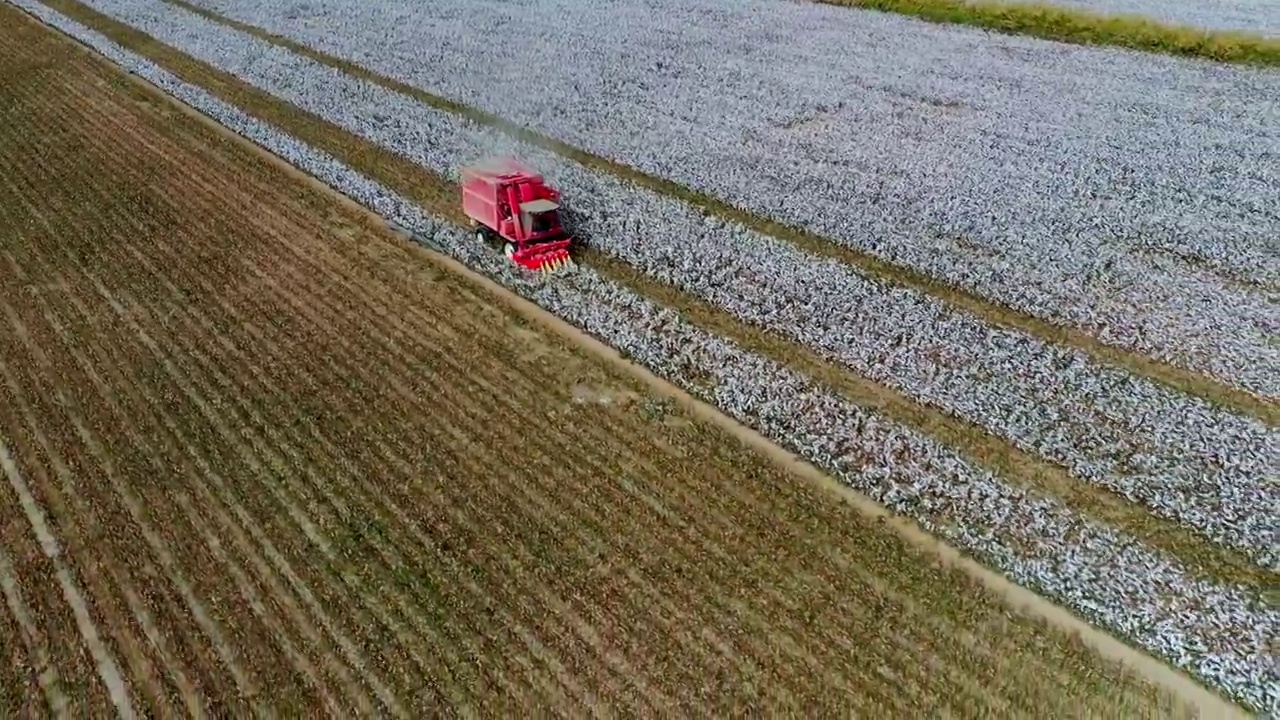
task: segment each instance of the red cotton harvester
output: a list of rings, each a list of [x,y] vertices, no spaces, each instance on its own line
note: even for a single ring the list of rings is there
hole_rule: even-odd
[[[545,183],[541,175],[511,158],[500,158],[463,168],[461,172],[462,209],[470,219],[478,240],[487,244],[502,242],[506,257],[514,263],[531,270],[551,271],[573,264],[568,250],[571,242],[561,224],[559,214],[559,193]]]

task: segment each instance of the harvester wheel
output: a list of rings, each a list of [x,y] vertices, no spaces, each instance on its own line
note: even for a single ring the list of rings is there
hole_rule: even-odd
[[[504,254],[508,260],[514,261],[514,259],[516,252],[516,244],[508,242],[504,246]]]
[[[485,244],[487,241],[487,234],[483,227],[478,227],[475,231],[475,236],[478,243]]]

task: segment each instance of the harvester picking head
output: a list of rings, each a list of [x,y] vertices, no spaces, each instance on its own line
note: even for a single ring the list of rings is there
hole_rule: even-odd
[[[523,252],[517,251],[511,255],[511,260],[524,268],[545,274],[557,272],[567,269],[572,269],[575,265],[568,248],[570,242],[566,240],[541,244],[526,247]]]

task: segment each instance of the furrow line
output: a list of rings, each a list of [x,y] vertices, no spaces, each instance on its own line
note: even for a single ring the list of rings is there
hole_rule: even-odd
[[[84,651],[75,614],[65,597],[55,558],[45,553],[25,514],[20,509],[22,497],[13,493],[13,506],[6,505],[6,521],[2,527],[4,544],[9,551],[14,565],[15,581],[31,604],[33,620],[38,630],[47,637],[50,665],[60,682],[56,686],[61,690],[49,708],[62,716],[83,714],[87,712],[110,712],[111,702],[105,687],[99,678],[91,655]],[[25,458],[36,458],[47,443],[22,394],[21,386],[9,365],[0,360],[0,406],[6,410],[6,430],[0,441]],[[40,465],[36,464],[33,472],[42,489],[50,484]]]
[[[231,441],[242,460],[260,477],[265,477],[267,473],[255,454],[242,443],[231,440],[237,435],[194,385],[200,384],[199,379],[190,377],[177,368],[173,360],[97,277],[89,275],[100,295],[114,306],[120,318],[124,320],[170,375],[223,437]],[[305,606],[342,650],[352,667],[364,667],[367,663],[352,642],[341,631],[251,516],[232,497],[221,498],[236,516],[240,523],[261,546],[271,564],[284,578]],[[314,525],[290,500],[276,496],[301,531],[317,546],[324,547],[325,543],[318,536]],[[366,679],[387,709],[401,716],[405,716],[405,710],[381,680],[367,675]],[[263,578],[275,588],[281,598],[290,597],[276,582],[274,575],[262,561],[259,553],[249,552],[246,547],[245,554],[259,568]],[[317,632],[311,620],[304,620],[303,611],[295,606],[292,614],[299,630],[312,637]],[[216,480],[219,489],[225,492],[226,484]],[[241,435],[251,434],[248,428],[242,428]],[[139,303],[132,301],[133,309],[139,307]]]
[[[188,440],[188,432],[180,428],[177,424],[154,398],[141,398],[133,397],[140,411],[148,405],[153,406],[153,414],[159,416],[170,436],[170,447],[175,443],[182,445],[184,451],[192,457],[179,461],[188,466],[191,477],[217,477],[217,472],[199,454]],[[220,517],[228,529],[238,541],[237,545],[275,593],[274,597],[289,602],[295,621],[301,611],[275,579],[271,571],[263,564],[240,528],[223,513]],[[350,679],[345,670],[339,666],[335,670],[338,677],[349,685]],[[207,491],[203,494],[209,501],[209,507],[215,507],[219,497]],[[357,704],[365,708],[370,707],[366,699],[357,698]],[[312,643],[319,642],[317,634],[307,634]],[[104,348],[103,352],[114,353],[116,348]],[[198,466],[192,466],[191,458],[197,459]],[[183,502],[190,503],[190,497],[184,495]],[[220,489],[225,490],[225,481],[221,481]],[[196,485],[203,488],[202,484]]]
[[[4,596],[11,620],[18,630],[13,637],[0,638],[0,643],[6,643],[19,636],[26,655],[20,658],[4,653],[11,671],[30,665],[30,671],[40,692],[44,697],[48,710],[55,716],[61,718],[66,717],[68,701],[58,670],[50,654],[47,640],[33,617],[31,609],[24,599],[13,562],[6,547],[6,542],[0,545],[0,591]],[[30,714],[34,696],[21,697],[18,690],[0,706],[16,715],[16,708],[19,702],[25,702],[26,711]]]
[[[241,693],[250,698],[257,693],[255,688],[231,652],[220,630],[197,599],[189,581],[185,579],[163,541],[145,531],[143,535],[159,558],[166,571],[165,579],[175,584],[184,604],[209,639],[217,649],[222,663],[230,673]],[[73,293],[68,298],[70,302],[78,307],[85,322],[92,323],[94,318],[86,312]]]
[[[217,519],[230,534],[237,548],[255,569],[274,594],[268,598],[261,596],[254,588],[257,583],[247,575],[220,540],[216,546],[208,545],[214,554],[215,564],[226,565],[238,582],[237,590],[250,605],[250,612],[276,631],[276,637],[288,643],[288,639],[279,621],[272,617],[266,603],[273,598],[289,603],[291,611],[295,616],[300,612],[296,602],[292,602],[269,568],[264,564],[241,528],[218,505],[220,499],[218,495],[205,489],[203,507],[217,513]],[[217,479],[217,471],[202,458],[188,440],[188,430],[181,428],[169,413],[152,397],[140,395],[134,388],[124,385],[124,391],[137,413],[145,413],[148,406],[170,436],[165,447],[171,458],[186,466],[187,476],[192,479],[200,478],[202,482],[193,485],[203,488],[203,480]],[[107,347],[97,346],[97,351],[113,359],[120,368],[136,363],[120,359],[118,346]],[[197,513],[191,520],[195,529],[207,538],[208,521]],[[179,491],[175,498],[183,510],[192,507],[192,496],[184,491]],[[365,713],[372,707],[366,699],[356,698],[355,709]],[[352,708],[342,708],[330,699],[329,703],[335,712],[349,712]],[[344,672],[340,667],[335,673],[343,680]],[[199,464],[193,465],[191,458],[197,458]],[[318,640],[313,636],[309,638],[314,644]],[[181,457],[182,452],[188,453],[189,457]],[[290,653],[291,643],[284,651]],[[314,678],[314,671],[308,673]],[[278,692],[280,687],[272,687]]]
[[[66,602],[72,609],[81,640],[92,657],[100,679],[105,686],[116,713],[121,717],[131,719],[135,717],[133,704],[117,663],[107,649],[91,615],[87,601],[63,559],[60,545],[50,529],[44,510],[37,504],[6,443],[0,440],[0,467],[4,472],[14,493],[18,496],[24,512],[44,551],[56,567],[56,576]],[[7,370],[7,365],[0,361],[0,370]],[[6,312],[12,322],[14,317]]]
[[[267,612],[252,583],[237,567],[218,552],[219,548],[209,545],[216,559],[229,567],[238,583],[237,590],[246,601],[254,615],[264,622],[282,647],[284,654],[292,660],[295,668],[305,676],[333,712],[340,713],[345,711],[330,697],[318,678],[312,665],[289,641],[282,625]],[[129,476],[115,468],[116,463],[110,458],[122,456],[96,444],[95,451],[108,478],[125,497],[154,552],[172,563],[173,555],[155,530],[147,524],[142,516],[143,502],[125,484],[123,478]],[[89,376],[98,392],[113,408],[123,422],[123,430],[138,447],[150,447],[149,443],[129,424],[134,417],[120,407],[119,399],[116,393],[99,374],[91,360],[76,347],[68,347],[69,353]],[[150,464],[157,475],[163,476],[171,470],[153,459]],[[185,507],[186,493],[179,491],[169,500]],[[235,661],[223,650],[223,660],[229,664]],[[145,504],[155,512],[156,505],[150,501]],[[196,611],[205,615],[204,609],[195,603]]]
[[[131,612],[136,616],[147,639],[160,661],[160,665],[178,688],[187,717],[203,720],[209,717],[206,711],[208,699],[196,686],[184,671],[182,666],[187,662],[184,655],[180,655],[166,636],[160,631],[160,626],[155,617],[135,590],[127,584],[121,583],[121,591]]]
[[[200,608],[188,582],[184,579],[178,582],[178,588],[188,609],[192,611],[203,630],[214,642],[218,648],[223,662],[230,671],[240,690],[247,697],[253,697],[256,692],[235,658],[231,656],[218,628],[211,623],[205,611]],[[79,177],[74,187],[96,188],[101,196],[104,184],[96,181],[93,167],[81,165],[73,169],[73,177]],[[91,237],[111,237],[106,227],[105,213],[99,212],[94,217],[86,218],[79,223],[82,230],[87,229]],[[153,532],[143,532],[148,541],[157,551],[171,573],[176,570],[176,565],[172,563],[172,555]],[[112,118],[99,118],[94,125],[110,127],[119,118],[118,114]],[[94,206],[106,209],[115,206],[108,197]],[[140,512],[141,505],[135,497],[131,511]],[[93,158],[92,153],[86,153],[82,158]],[[97,115],[103,106],[95,104]],[[107,169],[108,175],[117,174]],[[106,155],[105,151],[101,151],[99,156]],[[64,244],[64,252],[69,251]],[[93,322],[87,316],[86,321]]]
[[[64,599],[72,611],[81,642],[93,660],[97,673],[117,713],[122,717],[133,718],[136,700],[111,647],[114,637],[128,665],[153,692],[152,701],[163,703],[166,695],[158,686],[151,664],[140,652],[130,622],[119,617],[120,609],[98,567],[97,559],[76,563],[76,548],[87,554],[89,543],[82,538],[81,520],[77,522],[41,469],[37,467],[42,493],[31,489],[6,443],[0,442],[0,463],[44,552],[52,563]],[[0,360],[0,368],[15,394],[21,412],[62,482],[65,491],[93,526],[96,514],[77,503],[79,496],[71,473],[40,429],[36,414],[26,400],[9,361]],[[11,304],[5,304],[4,312],[13,335],[42,370],[45,383],[35,382],[31,387],[48,386],[49,378],[59,378],[60,374],[31,336],[30,327]],[[76,425],[80,422],[67,395],[56,380],[52,392],[59,406],[66,409],[65,419]],[[68,536],[70,554],[65,553],[54,532],[54,525]],[[54,516],[52,521],[37,496],[48,493]],[[101,613],[107,632],[103,634],[94,618],[94,609]],[[6,253],[16,275],[22,277],[22,271]],[[56,418],[61,415],[55,410],[44,417]],[[77,574],[84,577],[84,588],[76,578]]]
[[[173,671],[182,674],[181,665],[168,666],[161,657],[150,658],[144,648],[156,649],[154,645],[142,642],[140,636],[155,635],[154,626],[140,604],[129,602],[128,595],[139,574],[154,575],[153,565],[155,561],[137,541],[135,526],[149,542],[154,539],[154,532],[143,515],[143,503],[120,480],[109,458],[110,452],[88,427],[107,428],[112,418],[128,426],[130,418],[112,408],[115,418],[104,417],[85,405],[79,388],[64,384],[76,374],[65,362],[68,356],[84,369],[86,361],[55,309],[54,293],[38,290],[34,294],[52,338],[33,338],[29,350],[47,377],[62,378],[52,383],[52,392],[58,404],[71,409],[67,418],[80,442],[89,452],[102,476],[106,478],[114,496],[107,501],[111,505],[122,503],[129,514],[118,524],[104,508],[93,508],[88,500],[92,494],[80,488],[97,485],[93,476],[87,483],[78,481],[62,459],[50,453],[55,473],[60,477],[74,511],[79,517],[89,518],[90,537],[105,535],[113,540],[94,539],[93,544],[101,562],[88,563],[83,573],[91,579],[93,604],[101,609],[110,607],[109,632],[115,636],[127,659],[135,681],[140,680],[153,706],[148,712],[160,715],[174,714],[176,704],[165,685],[174,679]],[[198,699],[187,696],[181,699],[187,705],[201,705]],[[63,293],[70,290],[58,280],[53,281]],[[27,326],[32,336],[38,333],[37,327]],[[125,564],[120,562],[121,557],[129,558]],[[64,353],[56,352],[60,344]]]
[[[265,623],[284,652],[318,696],[325,709],[331,716],[338,717],[350,712],[351,708],[338,702],[328,688],[322,673],[309,658],[306,651],[297,647],[289,638],[288,628],[267,607],[268,601],[273,605],[287,597],[284,590],[274,578],[270,570],[260,558],[250,560],[259,577],[273,578],[267,582],[272,594],[270,598],[263,598],[253,589],[255,582],[231,556],[216,533],[211,528],[209,513],[238,540],[241,548],[247,548],[243,535],[235,526],[235,521],[221,508],[206,502],[198,512],[186,494],[182,492],[174,498],[191,525],[196,528],[213,554],[233,575],[255,614]],[[354,707],[365,714],[372,711],[372,703],[355,689],[348,678],[344,678],[345,668],[339,668],[327,652],[323,656],[332,673],[345,681],[344,688],[354,700]],[[298,618],[302,614],[295,602],[288,602],[290,619],[296,627],[302,627],[307,620]],[[316,632],[301,631],[313,645],[320,645]]]
[[[164,589],[160,591],[160,596],[170,600],[171,578],[160,578],[150,563],[140,563],[139,559],[149,556],[145,550],[122,550],[131,559],[128,564],[102,563],[107,575],[117,588],[125,604],[126,616],[131,616],[138,632],[147,639],[147,647],[155,657],[161,673],[174,684],[176,693],[190,715],[202,715],[206,699],[194,689],[171,651],[165,648],[166,642],[157,631],[154,618],[130,586],[139,578],[139,573],[158,579]],[[152,701],[162,703],[168,709],[175,701],[161,685],[152,662],[135,649],[133,639],[129,637],[121,639],[136,673],[141,675],[150,690]],[[121,495],[122,486],[115,478],[111,478],[116,491],[112,504],[123,501],[133,521],[141,527],[143,535],[153,550],[159,548],[161,557],[169,553],[163,542],[157,543],[157,538],[141,514],[142,503],[135,497],[129,497],[128,491]],[[92,366],[87,365],[74,344],[68,340],[67,331],[51,311],[55,298],[68,291],[64,283],[53,283],[61,292],[38,294],[43,301],[45,319],[63,344],[81,364],[93,373]],[[82,419],[72,417],[72,421],[81,440],[99,459],[99,465],[106,469],[101,460],[115,450],[104,451],[85,427]],[[27,209],[52,236],[60,235],[50,225],[44,213],[32,204],[28,195]],[[69,495],[81,514],[87,517],[96,517],[87,508],[79,492],[71,491]],[[95,187],[99,185],[91,178],[84,177],[75,187]],[[76,95],[70,106],[78,108],[92,101]],[[110,131],[113,117],[96,124],[101,130]],[[138,536],[129,531],[122,534],[112,533],[113,537],[129,538],[134,543]],[[107,596],[97,598],[99,602],[115,602],[109,591]],[[55,456],[54,461],[59,467],[59,474],[66,476],[66,470]],[[95,427],[109,427],[112,422],[99,423],[90,418]],[[113,623],[117,633],[125,630],[125,624]],[[56,377],[74,377],[73,372],[69,374],[49,373]],[[129,427],[129,418],[121,416],[125,426]],[[106,209],[110,204],[102,203],[97,206]],[[102,113],[103,104],[94,104]],[[171,714],[173,710],[167,709],[160,714]],[[105,214],[99,222],[105,222]],[[120,413],[113,407],[111,412]],[[29,242],[31,248],[37,243]],[[134,451],[141,446],[135,444]],[[23,271],[19,268],[19,278]]]
[[[643,500],[615,488],[615,498],[601,497],[599,486],[574,493],[574,498],[594,490],[597,507],[615,507],[614,503],[632,503],[641,515],[613,521],[633,527],[656,520],[687,538],[689,545],[639,541],[609,532],[610,521],[577,500],[570,500],[576,512],[560,523],[556,533],[558,537],[577,537],[581,548],[603,543],[625,558],[644,558],[641,572],[629,567],[619,572],[624,584],[617,589],[621,597],[650,599],[647,622],[664,627],[674,636],[684,635],[686,644],[696,638],[728,660],[748,658],[756,673],[767,672],[776,689],[766,684],[766,692],[781,691],[784,700],[790,693],[784,688],[798,686],[800,677],[820,676],[837,687],[846,669],[836,651],[802,644],[790,635],[805,636],[795,623],[798,615],[762,605],[758,594],[751,605],[734,603],[740,589],[729,593],[732,597],[724,598],[719,590],[711,595],[699,594],[692,589],[700,587],[724,588],[731,578],[708,567],[714,562],[698,554],[699,548],[725,556],[715,566],[724,569],[754,562],[742,550],[731,556],[713,540],[716,530],[703,526],[700,532],[687,523],[645,513]],[[657,590],[654,566],[661,567],[674,560],[685,583],[665,592]],[[749,624],[735,640],[741,647],[738,651],[713,628],[736,617]],[[604,628],[609,620],[598,612],[599,604],[582,599],[575,603],[576,609]],[[631,652],[643,656],[643,627],[637,624],[629,638]],[[685,681],[696,688],[700,683],[698,675],[690,675]],[[590,580],[593,585],[608,585],[608,576]],[[721,692],[725,689],[703,685],[703,692]],[[704,696],[697,701],[705,706],[712,698]],[[774,660],[777,651],[790,657]],[[756,662],[767,662],[767,671],[760,668]],[[624,475],[626,470],[617,466],[613,471]],[[810,652],[817,648],[822,659]],[[696,619],[699,624],[682,625]],[[546,498],[536,500],[546,506]]]

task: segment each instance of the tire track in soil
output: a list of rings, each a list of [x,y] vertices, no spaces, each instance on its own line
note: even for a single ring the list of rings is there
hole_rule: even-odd
[[[32,616],[32,612],[23,595],[10,553],[8,533],[0,529],[0,595],[4,601],[6,610],[0,612],[0,714],[6,717],[34,717],[39,699],[43,697],[48,712],[59,716],[64,713],[67,701],[56,669],[52,664],[47,642]]]
[[[236,523],[226,516],[228,530],[238,535],[244,544],[241,549],[272,591],[271,600],[287,602],[291,606],[287,611],[297,626],[296,631],[314,637],[318,632],[311,617],[317,619],[354,667],[363,667],[366,663],[353,643],[339,630],[329,614],[324,611],[308,586],[301,579],[263,527],[268,524],[248,513],[229,491],[229,484],[217,478],[215,483],[220,491],[218,499],[236,516]],[[223,416],[215,412],[209,398],[193,385],[201,384],[199,379],[193,380],[178,367],[183,359],[170,356],[120,302],[121,298],[136,306],[136,301],[119,291],[113,293],[95,277],[92,281],[103,299],[116,305],[118,315],[131,329],[204,416],[214,426],[221,437],[234,447],[242,462],[248,465],[259,478],[265,471],[255,452],[247,447],[247,441],[236,442],[236,436],[249,434],[249,429],[244,427],[238,433],[229,426]],[[366,675],[366,679],[387,709],[406,717],[406,711],[380,680]],[[311,521],[292,504],[285,504],[295,522],[315,542],[320,542]],[[301,663],[310,664],[293,647],[293,643],[282,636],[275,639],[286,645],[283,649]],[[261,554],[248,548],[241,531],[247,531],[259,547]],[[279,582],[276,573],[292,588],[292,595]],[[283,534],[275,534],[276,541],[288,539]],[[306,606],[303,610],[296,602]]]
[[[106,221],[101,219],[103,213],[97,213],[96,226],[94,219],[89,219],[85,222],[78,224],[82,230],[87,228],[92,233],[99,226],[106,226]],[[80,178],[84,182],[72,184],[71,187],[86,187],[91,188],[96,187],[99,183],[94,183],[91,178],[87,177]],[[232,670],[233,676],[238,674],[233,666]],[[90,203],[94,207],[97,203]],[[109,235],[103,235],[103,237],[109,237]],[[263,665],[267,668],[271,665]],[[105,205],[102,207],[109,207],[109,205]]]
[[[76,443],[88,449],[98,463],[75,464],[75,471],[50,447],[43,448],[54,476],[61,482],[62,492],[50,491],[64,514],[79,518],[84,530],[73,534],[84,555],[91,546],[95,556],[81,562],[95,608],[112,619],[105,625],[126,657],[131,673],[131,690],[142,692],[152,714],[174,714],[178,705],[186,705],[189,716],[202,714],[205,702],[192,691],[180,664],[172,664],[154,639],[159,637],[155,619],[146,606],[165,601],[164,593],[154,593],[151,584],[138,581],[141,576],[156,576],[149,554],[135,530],[140,510],[137,501],[89,490],[101,486],[99,471],[110,474],[88,426],[103,427],[101,419],[72,404],[71,398],[84,396],[68,389],[77,375],[63,363],[54,362],[47,350],[60,341],[41,336],[47,329],[34,321],[27,326],[30,352],[44,370],[39,376],[29,377],[25,383],[36,397],[50,392],[49,382],[40,378],[59,378],[51,384],[55,403],[67,409],[68,435],[64,442]],[[49,292],[34,292],[45,322],[54,334],[61,335],[58,321],[50,311]],[[18,404],[34,417],[42,412],[19,394]],[[43,485],[53,488],[53,482],[42,466]],[[141,587],[146,601],[131,589]],[[67,458],[88,458],[77,451]],[[117,505],[122,502],[128,509],[128,516]],[[144,536],[148,531],[145,525],[137,525]],[[15,268],[17,277],[23,276],[22,268]]]
[[[164,442],[165,454],[174,463],[191,465],[188,458],[179,458],[181,451],[175,448],[175,442],[184,442],[184,450],[198,456],[198,452],[184,439],[188,436],[166,412],[154,398],[146,397],[131,388],[125,387],[126,398],[132,410],[140,415],[146,413],[139,407],[146,407],[159,417],[170,437]],[[196,530],[203,534],[218,558],[240,581],[242,587],[256,587],[256,583],[245,575],[236,560],[229,557],[223,547],[222,541],[210,533],[207,521],[194,511],[190,494],[183,492],[175,499]],[[243,529],[218,506],[219,501],[216,495],[207,493],[203,507],[216,513],[223,527],[231,533],[239,548],[250,548],[251,544],[245,537]],[[213,468],[206,464],[196,469],[184,468],[190,477],[197,478],[202,472],[206,479],[214,474]],[[265,612],[263,600],[256,591],[250,590],[256,612]],[[94,350],[104,355],[115,349],[114,346],[99,345]],[[118,354],[112,359],[123,367],[134,365],[137,361],[120,361]],[[370,706],[366,703],[359,703],[355,708],[366,712]],[[270,573],[258,561],[257,566],[260,573]],[[81,304],[77,308],[87,316],[90,311]],[[226,488],[225,480],[217,479],[222,489]],[[246,555],[256,556],[256,552],[247,549]]]
[[[99,393],[124,423],[123,428],[135,450],[150,449],[150,443],[129,427],[134,417],[121,410],[111,390],[97,373],[91,360],[82,351],[69,347],[69,355],[79,363],[82,370],[88,374]],[[296,652],[285,636],[282,627],[269,616],[263,617],[263,604],[254,589],[252,581],[246,578],[233,563],[229,568],[238,582],[238,586],[256,615],[266,623],[267,627],[282,645],[286,656],[292,656]],[[314,670],[305,659],[295,664],[296,669],[306,676],[331,712],[338,714],[350,712],[350,708],[340,707],[316,681]],[[101,453],[101,462],[106,469],[109,477],[116,477],[115,484],[120,485],[119,477],[133,474],[114,470],[108,457],[119,457],[121,453],[109,450]],[[171,508],[166,515],[171,518],[176,516],[176,509],[184,510],[190,506],[185,493],[179,493],[168,502],[177,504],[180,508]],[[207,543],[215,558],[227,565],[226,559],[215,544]],[[156,473],[162,475],[170,470],[163,465],[152,461],[151,465]],[[198,530],[205,526],[200,518],[187,516]],[[122,495],[130,491],[121,488]],[[154,530],[148,531],[154,537]]]
[[[4,470],[44,551],[53,564],[53,572],[73,615],[83,648],[88,651],[111,704],[121,717],[132,717],[138,699],[126,684],[116,657],[123,654],[128,666],[142,681],[152,702],[162,706],[166,704],[166,694],[158,685],[151,660],[143,655],[135,636],[136,618],[121,610],[110,594],[110,587],[100,575],[88,543],[81,539],[81,530],[54,485],[38,465],[34,470],[35,488],[29,485],[17,460],[4,447]],[[0,366],[26,418],[31,437],[58,471],[68,496],[80,503],[78,488],[72,488],[70,477],[54,444],[68,450],[75,447],[74,441],[67,445],[67,436],[50,438],[47,427],[36,421],[15,382],[10,364],[0,361]],[[5,302],[3,310],[17,345],[31,349],[27,324],[21,319],[12,302]],[[11,345],[5,357],[20,358],[28,354],[41,366],[47,367],[48,363],[39,353],[25,353]],[[93,512],[88,512],[90,528],[100,523]],[[55,537],[55,530],[61,530],[65,537],[61,544]],[[5,184],[12,187],[14,181],[8,172]],[[46,417],[59,417],[56,407]],[[21,195],[16,195],[18,202],[29,205]],[[18,292],[9,291],[10,298],[19,298]],[[29,386],[41,387],[37,377]],[[66,401],[60,395],[58,405],[65,407]],[[46,378],[57,378],[58,374],[46,374]],[[36,213],[36,223],[45,219]],[[95,609],[100,616],[96,621],[93,615]],[[86,592],[96,602],[85,599]]]
[[[160,580],[153,563],[141,561],[152,556],[137,541],[138,535],[131,529],[135,523],[145,523],[135,498],[127,518],[116,509],[116,520],[102,521],[100,514],[90,511],[80,491],[69,490],[67,494],[81,516],[93,518],[93,528],[110,527],[118,556],[130,558],[128,563],[103,562],[100,569],[91,564],[85,571],[91,574],[105,573],[107,583],[102,588],[116,587],[115,593],[108,589],[96,594],[99,605],[110,600],[116,614],[129,618],[128,635],[118,641],[125,648],[135,675],[142,678],[150,700],[162,714],[169,715],[180,701],[184,705],[189,716],[201,716],[208,702],[193,687],[162,634],[157,628],[158,622],[145,605],[158,603],[165,614],[173,600],[164,580]],[[30,219],[53,235],[46,213],[34,206],[27,195],[23,203]],[[38,298],[43,297],[45,323],[58,323],[48,312],[49,296],[39,290],[41,285],[30,285]],[[95,442],[78,420],[73,418],[80,444],[90,446]],[[136,583],[144,590],[146,601],[130,587]],[[25,274],[10,255],[9,261],[15,264],[15,276],[21,277]],[[68,378],[76,375],[60,371],[50,374],[54,377]],[[125,630],[120,623],[110,623],[117,634]],[[74,343],[68,343],[64,335],[61,342],[74,352]],[[144,528],[143,533],[155,548],[154,539]],[[140,576],[145,576],[154,582],[138,582]],[[67,476],[66,468],[59,468],[59,475]],[[81,100],[80,94],[72,93],[72,100]],[[94,187],[73,182],[72,187]],[[91,422],[94,427],[105,427],[102,422]],[[118,494],[118,497],[128,506],[129,500]],[[142,643],[146,652],[136,649]],[[122,542],[132,547],[120,548]],[[116,503],[107,499],[108,506]],[[140,633],[145,642],[138,639]]]
[[[149,149],[156,154],[163,154],[164,151],[163,142],[145,142],[141,141],[137,143]],[[147,138],[146,132],[148,128],[142,127],[136,127],[139,123],[132,123],[130,128],[134,137]],[[151,136],[150,140],[162,141],[165,139],[158,136]],[[117,117],[124,117],[125,113],[116,113],[112,119],[120,119]],[[303,674],[307,674],[307,670],[302,668]]]
[[[118,665],[103,641],[80,587],[64,559],[62,548],[49,526],[47,515],[37,502],[6,445],[0,444],[0,465],[21,505],[46,557],[50,560],[64,599],[72,611],[80,642],[91,656],[93,665],[111,704],[119,717],[134,718],[133,703],[125,686]]]

